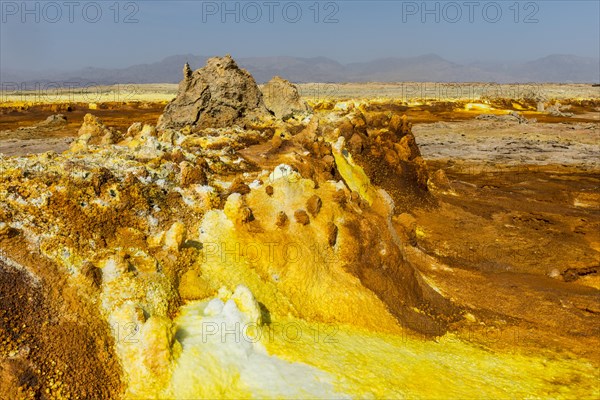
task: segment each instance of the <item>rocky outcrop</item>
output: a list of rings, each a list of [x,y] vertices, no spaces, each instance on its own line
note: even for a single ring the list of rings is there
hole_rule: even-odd
[[[406,117],[395,114],[391,116],[385,113],[365,112],[356,109],[348,115],[350,123],[346,130],[343,125],[340,134],[348,140],[348,147],[356,161],[363,168],[373,184],[386,190],[394,201],[396,207],[394,212],[399,213],[411,210],[415,204],[425,204],[432,203],[433,199],[427,188],[428,171],[412,132],[411,126]]]
[[[63,126],[67,125],[67,118],[65,115],[61,114],[57,114],[49,116],[46,120],[45,120],[36,125],[39,127],[54,127]]]
[[[307,114],[311,111],[310,107],[302,100],[297,87],[290,82],[278,76],[274,76],[262,89],[263,96],[266,107],[278,118],[284,120],[297,115]]]
[[[84,121],[78,132],[78,136],[89,135],[92,137],[102,137],[105,133],[107,128],[104,125],[100,119],[93,115],[88,113],[84,117]]]
[[[187,126],[193,129],[230,127],[236,125],[244,127],[251,121],[272,116],[263,102],[262,94],[254,79],[246,70],[239,68],[230,55],[221,58],[215,57],[208,60],[206,66],[193,72],[186,63],[183,73],[184,77],[179,86],[177,97],[168,104],[158,123],[158,129],[163,130],[169,128],[180,129]]]
[[[120,132],[111,127],[105,126],[101,119],[89,113],[84,116],[83,123],[78,132],[78,138],[73,143],[70,150],[74,151],[83,148],[89,144],[113,144],[121,140],[122,136]]]
[[[343,138],[337,156],[349,153],[351,158],[363,169],[370,182],[359,184],[352,188],[365,197],[375,187],[384,188],[394,201],[396,214],[408,211],[416,204],[434,204],[434,199],[427,188],[428,171],[411,130],[411,126],[406,117],[395,114],[372,112],[359,109],[354,109],[341,118],[331,121],[321,118],[317,123],[315,119],[301,132],[291,139],[300,145],[307,155],[296,163],[292,163],[304,176],[308,176],[318,182],[341,179],[340,170],[340,159],[336,161],[331,143]]]

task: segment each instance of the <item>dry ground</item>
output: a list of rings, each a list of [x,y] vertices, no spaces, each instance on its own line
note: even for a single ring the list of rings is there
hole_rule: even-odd
[[[417,222],[415,244],[406,248],[406,255],[438,289],[472,312],[473,323],[457,324],[454,328],[459,335],[489,348],[522,348],[534,351],[583,357],[600,367],[600,133],[600,112],[597,88],[580,85],[552,85],[545,88],[547,93],[569,105],[568,97],[572,99],[572,117],[553,116],[537,112],[524,104],[492,110],[492,114],[500,115],[518,109],[525,118],[539,122],[521,123],[514,121],[475,119],[479,115],[491,111],[465,111],[465,104],[474,99],[411,104],[402,101],[402,86],[345,84],[327,88],[339,98],[373,97],[397,98],[370,104],[375,110],[405,113],[414,124],[413,132],[431,172],[443,170],[448,179],[446,186],[433,190],[438,202],[436,207],[416,205],[412,212]],[[74,381],[94,382],[99,378],[111,383],[102,390],[118,391],[118,379],[107,363],[114,363],[113,355],[98,343],[104,340],[95,336],[104,327],[90,325],[95,317],[87,311],[84,323],[74,324],[63,316],[74,303],[41,289],[28,280],[27,275],[1,263],[0,277],[3,341],[0,362],[3,385],[20,386],[11,381],[17,378],[31,381],[31,394],[38,396],[51,384],[48,377],[30,368],[21,355],[9,353],[12,340],[27,341],[39,365],[65,366],[75,343],[68,342],[67,348],[52,359],[36,348],[51,346],[42,335],[58,335],[55,340],[77,334],[89,346],[91,357]],[[91,111],[107,124],[123,131],[135,121],[155,123],[174,87],[166,85],[163,98],[151,102],[107,103],[92,111],[84,102],[0,107],[0,152],[8,156],[52,150],[63,151],[75,136],[85,114]],[[68,125],[43,130],[27,128],[58,112],[67,115]],[[30,308],[15,303],[18,295],[28,299]],[[6,251],[15,244],[6,242],[0,244]],[[303,86],[302,90],[316,90],[314,86]],[[54,309],[62,304],[62,315]]]

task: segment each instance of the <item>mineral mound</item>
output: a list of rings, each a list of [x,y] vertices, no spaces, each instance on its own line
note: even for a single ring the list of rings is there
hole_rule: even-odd
[[[307,104],[301,97],[296,86],[290,82],[278,76],[274,76],[262,89],[263,97],[267,108],[278,118],[282,119],[286,119],[299,114],[305,114],[311,111],[310,107]]]
[[[169,128],[180,129],[188,126],[192,128],[215,128],[230,127],[234,125],[245,126],[247,122],[260,118],[268,118],[270,114],[263,101],[261,92],[252,76],[245,70],[240,68],[230,56],[226,54],[225,58],[215,57],[208,60],[206,66],[196,71],[192,72],[188,64],[184,67],[183,78],[179,85],[178,93],[175,99],[168,104],[158,124],[158,130]]]

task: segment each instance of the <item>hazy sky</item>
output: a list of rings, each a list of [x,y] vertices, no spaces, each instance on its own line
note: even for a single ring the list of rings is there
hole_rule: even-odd
[[[268,1],[117,1],[112,0],[82,1],[67,0],[49,1],[0,1],[0,67],[8,69],[76,69],[87,66],[106,67],[125,67],[133,64],[153,62],[174,54],[219,55],[230,53],[235,57],[288,55],[305,57],[324,56],[343,62],[364,61],[376,58],[412,56],[434,53],[455,62],[484,61],[512,61],[529,60],[552,54],[570,54],[600,58],[600,1],[451,1]]]

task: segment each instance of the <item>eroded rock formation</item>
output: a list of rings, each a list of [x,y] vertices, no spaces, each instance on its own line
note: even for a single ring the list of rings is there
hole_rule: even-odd
[[[263,86],[262,91],[265,104],[268,109],[279,119],[286,119],[296,115],[304,115],[311,111],[310,107],[307,104],[301,97],[296,86],[290,82],[278,76],[276,76]]]
[[[180,129],[188,126],[192,128],[221,127],[230,127],[234,125],[244,126],[250,121],[262,118],[271,116],[264,104],[261,92],[252,76],[245,70],[240,68],[228,54],[224,57],[215,57],[208,60],[206,66],[196,71],[192,72],[188,64],[184,69],[184,76],[179,85],[177,97],[168,104],[158,124],[158,130],[169,128]]]

